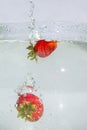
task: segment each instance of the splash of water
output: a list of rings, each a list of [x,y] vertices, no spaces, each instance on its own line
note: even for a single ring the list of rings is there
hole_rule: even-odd
[[[33,14],[34,16],[34,10],[35,6],[32,0],[29,0],[30,8],[28,15],[30,21],[30,25],[29,28],[31,31],[32,32],[35,28],[35,20]]]
[[[29,93],[32,93],[34,91],[35,87],[35,83],[36,83],[33,77],[29,74],[27,74],[27,77],[22,85],[15,90],[15,91],[19,97],[21,94]]]
[[[17,94],[19,96],[23,94],[30,93],[32,93],[39,96],[41,99],[42,101],[42,95],[39,90],[40,90],[40,87],[37,85],[35,80],[33,76],[31,75],[33,74],[28,73],[25,80],[23,84],[18,87],[15,91]]]
[[[30,31],[29,36],[29,40],[31,41],[28,41],[33,43],[33,44],[38,40],[40,39],[40,35],[36,29],[36,21],[33,15],[34,15],[34,11],[35,7],[34,2],[31,0],[29,0],[30,9],[28,15],[30,23],[29,24],[28,28]]]

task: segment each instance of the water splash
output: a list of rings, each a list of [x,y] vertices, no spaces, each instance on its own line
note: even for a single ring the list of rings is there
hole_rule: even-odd
[[[30,23],[29,22],[30,26],[29,24],[29,28],[32,32],[35,28],[35,19],[33,15],[34,15],[34,10],[35,6],[32,0],[29,0],[30,9],[28,13],[28,15]]]
[[[35,6],[33,1],[31,0],[28,1],[30,5],[30,10],[28,14],[29,17],[32,18],[34,13],[34,10]]]
[[[33,74],[28,73],[23,84],[18,87],[15,91],[17,94],[19,96],[23,94],[30,93],[32,93],[40,97],[42,101],[42,95],[39,90],[40,90],[40,86],[39,88],[38,85],[37,85],[35,80],[33,76],[31,75]]]
[[[15,91],[19,97],[21,94],[29,93],[32,93],[34,91],[35,85],[35,81],[33,77],[29,74],[27,74],[27,77],[22,85],[15,90]]]
[[[40,39],[40,35],[36,28],[36,21],[34,17],[34,12],[35,6],[33,1],[31,0],[27,1],[29,2],[30,8],[29,13],[28,11],[29,22],[30,20],[28,28],[30,33],[29,34],[29,43],[32,42],[30,43],[35,44],[37,40],[38,41]]]
[[[34,15],[34,10],[35,6],[32,0],[29,0],[28,2],[30,6],[30,8],[27,14],[28,14],[29,20],[29,22],[30,20],[29,25],[28,27],[30,31],[29,38],[31,33],[32,34],[35,28],[36,22],[35,24],[35,19],[33,15]]]

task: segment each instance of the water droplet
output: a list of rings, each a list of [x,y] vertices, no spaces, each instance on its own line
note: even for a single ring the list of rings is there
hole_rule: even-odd
[[[40,97],[42,97],[42,94],[40,94]]]
[[[30,11],[29,12],[29,17],[33,17],[34,10],[35,6],[32,0],[30,0],[29,3],[31,7]]]
[[[33,91],[37,92],[39,90],[36,89]]]
[[[15,107],[19,106],[17,105],[19,104],[15,104]]]
[[[28,86],[30,85],[26,86],[26,87],[30,93],[32,93],[34,89],[34,87],[32,86]]]

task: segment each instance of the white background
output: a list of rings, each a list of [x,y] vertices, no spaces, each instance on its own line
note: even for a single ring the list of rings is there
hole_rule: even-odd
[[[56,21],[54,20],[61,21],[66,21],[83,22],[87,22],[87,0],[33,0],[35,4],[34,16],[37,20],[42,21],[47,20],[51,20]],[[28,20],[28,17],[27,12],[28,12],[30,7],[29,6],[29,0],[0,0],[0,22],[23,22]]]

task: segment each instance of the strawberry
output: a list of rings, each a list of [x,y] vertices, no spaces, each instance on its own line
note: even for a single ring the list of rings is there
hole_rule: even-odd
[[[43,106],[42,102],[41,102],[39,97],[35,95],[30,93],[28,93],[20,95],[16,103],[16,108],[18,112],[18,117],[24,118],[25,120],[33,122],[38,121],[42,115],[44,110],[44,106]]]
[[[57,47],[57,41],[55,40],[48,41],[44,40],[39,40],[39,42],[38,40],[34,46],[33,45],[34,44],[30,43],[31,45],[30,45],[26,48],[31,51],[28,53],[28,58],[31,58],[32,61],[33,59],[37,60],[37,56],[38,56],[43,58],[49,56]]]

